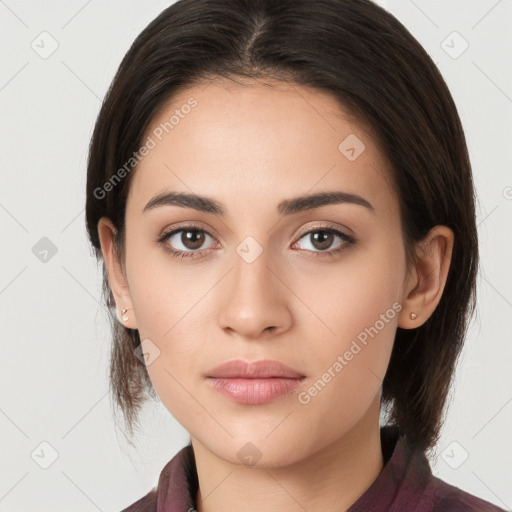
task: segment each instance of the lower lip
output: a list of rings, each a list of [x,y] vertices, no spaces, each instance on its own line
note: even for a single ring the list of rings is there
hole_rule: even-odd
[[[217,391],[237,403],[243,404],[254,405],[264,404],[270,402],[279,397],[293,392],[301,383],[305,379],[301,378],[263,378],[259,379],[237,378],[218,378],[208,377],[207,380]]]

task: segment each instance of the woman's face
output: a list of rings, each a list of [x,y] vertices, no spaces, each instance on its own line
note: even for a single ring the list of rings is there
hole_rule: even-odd
[[[195,86],[183,91],[154,118],[143,140],[148,148],[133,177],[126,207],[126,277],[132,309],[126,326],[139,329],[151,381],[165,406],[194,439],[225,460],[239,464],[245,451],[252,449],[267,467],[299,461],[341,438],[369,416],[378,417],[379,394],[390,357],[402,302],[406,295],[406,261],[397,199],[390,185],[389,168],[369,135],[345,117],[333,98],[319,91],[283,84],[266,87],[254,81],[248,86],[217,84]],[[238,358],[246,361],[277,360],[304,377],[291,392],[257,404],[241,403],[219,392],[207,377],[217,365]],[[167,199],[147,208],[153,198],[170,192],[205,197],[214,202],[219,211],[199,199],[174,205]],[[332,194],[331,200],[306,201],[317,194]],[[170,250],[181,251],[184,257],[171,255]]]

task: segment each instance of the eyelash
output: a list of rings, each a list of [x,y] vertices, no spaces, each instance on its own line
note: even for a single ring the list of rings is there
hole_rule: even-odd
[[[182,259],[185,258],[195,258],[200,257],[201,251],[180,251],[172,248],[166,243],[169,238],[177,233],[189,231],[196,231],[205,233],[212,238],[215,238],[210,232],[196,225],[185,225],[162,234],[157,241],[159,243],[163,246],[164,250],[176,258]],[[318,226],[302,234],[297,241],[303,238],[307,235],[318,232],[323,232],[339,236],[345,243],[336,249],[328,251],[311,251],[316,258],[330,257],[334,256],[341,251],[345,249],[345,244],[353,245],[357,242],[355,238],[342,232],[337,229],[330,227],[324,227]]]

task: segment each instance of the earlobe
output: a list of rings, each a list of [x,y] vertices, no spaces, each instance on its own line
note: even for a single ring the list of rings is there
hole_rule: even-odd
[[[405,329],[412,329],[420,326],[432,315],[442,297],[450,266],[454,240],[454,235],[451,229],[446,226],[434,226],[422,241],[417,244],[416,251],[416,261],[404,288],[404,298],[402,302],[403,308],[398,322],[398,326]]]
[[[108,276],[109,285],[115,298],[117,319],[127,328],[137,329],[137,326],[129,290],[124,272],[115,247],[114,238],[117,231],[111,220],[106,217],[102,217],[99,221],[97,226],[101,249]]]

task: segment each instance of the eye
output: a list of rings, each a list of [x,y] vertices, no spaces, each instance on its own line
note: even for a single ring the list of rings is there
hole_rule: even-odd
[[[306,247],[306,250],[314,252],[316,257],[332,256],[344,249],[348,245],[354,245],[356,241],[353,237],[346,234],[336,229],[328,227],[318,227],[303,234],[299,240],[305,239],[311,241],[310,245],[312,249]],[[328,250],[332,245],[334,241],[337,237],[340,241],[334,249]],[[294,245],[298,243],[297,241]]]
[[[214,237],[208,232],[198,226],[192,225],[178,227],[165,233],[157,240],[163,247],[166,252],[177,258],[192,258],[201,257],[202,253],[211,249],[207,248],[202,248],[208,238],[214,240]],[[311,242],[312,249],[306,248],[306,252],[311,252],[317,257],[333,256],[344,249],[349,245],[353,245],[357,242],[353,237],[331,227],[318,227],[303,234],[298,240],[307,239]],[[339,243],[334,249],[328,250],[333,244],[333,242],[338,237]],[[298,244],[296,241],[294,246]]]
[[[196,226],[191,225],[189,226],[183,226],[179,228],[163,234],[159,239],[158,242],[162,244],[165,250],[175,257],[181,258],[188,257],[195,257],[200,256],[200,253],[208,249],[201,249],[207,238],[213,239],[213,236],[203,229]]]

